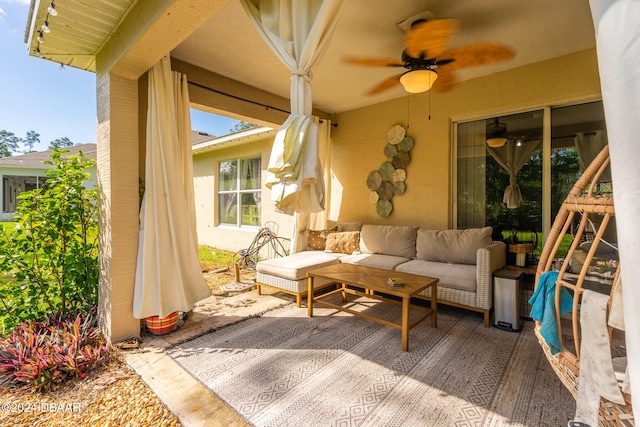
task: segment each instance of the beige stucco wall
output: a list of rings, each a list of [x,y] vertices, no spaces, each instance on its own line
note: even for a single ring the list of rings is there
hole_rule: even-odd
[[[432,228],[451,227],[452,121],[466,120],[529,110],[546,106],[554,106],[593,100],[600,98],[600,87],[595,50],[588,50],[528,66],[462,82],[447,94],[426,93],[408,96],[336,115],[338,127],[333,130],[332,157],[333,180],[332,187],[331,219],[352,220],[382,224],[415,224]],[[377,215],[375,208],[368,200],[369,190],[366,185],[366,178],[371,171],[376,170],[386,158],[383,153],[388,129],[396,124],[407,127],[407,135],[414,137],[415,144],[411,152],[411,162],[407,168],[406,191],[404,195],[392,197],[393,211],[386,219]]]
[[[193,161],[195,199],[197,223],[198,243],[205,245],[234,252],[248,247],[256,235],[258,227],[244,227],[240,228],[223,225],[219,227],[215,209],[217,202],[217,177],[218,165],[220,161],[261,155],[262,183],[266,182],[266,169],[269,159],[273,138],[270,138],[251,143],[194,155]],[[291,237],[293,217],[288,215],[275,212],[274,204],[271,198],[271,191],[263,185],[261,219],[263,226],[266,221],[275,221],[279,226],[278,236]]]

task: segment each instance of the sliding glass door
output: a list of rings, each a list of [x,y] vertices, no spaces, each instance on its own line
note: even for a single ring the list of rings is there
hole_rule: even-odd
[[[602,102],[593,102],[584,104],[543,109],[465,122],[456,123],[455,167],[454,222],[458,228],[479,227],[489,225],[494,227],[494,237],[507,235],[513,230],[524,230],[546,235],[559,207],[581,172],[607,142]],[[545,120],[545,114],[549,114],[549,120]]]

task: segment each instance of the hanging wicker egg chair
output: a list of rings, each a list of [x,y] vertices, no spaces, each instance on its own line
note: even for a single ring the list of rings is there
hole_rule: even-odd
[[[536,320],[535,331],[546,356],[555,372],[563,383],[575,398],[578,394],[578,380],[580,373],[580,305],[583,292],[587,289],[609,294],[609,307],[616,286],[620,286],[620,266],[617,260],[617,249],[603,238],[609,226],[615,223],[614,216],[615,212],[611,187],[599,182],[610,162],[608,145],[596,157],[578,180],[561,206],[542,250],[536,274],[537,287],[543,274],[552,270],[559,270],[556,282],[555,315],[562,349],[553,355],[540,331],[541,323]],[[624,397],[626,404],[622,405],[601,399],[599,414],[599,426],[621,426],[634,425],[631,404],[631,396],[625,393]],[[560,295],[563,288],[567,289],[573,300],[570,316],[560,314]],[[562,263],[557,255],[567,233],[571,233],[573,238],[565,258]],[[602,259],[597,255],[599,250],[615,248],[616,259]],[[609,327],[610,339],[615,331]],[[608,188],[603,193],[602,186]]]

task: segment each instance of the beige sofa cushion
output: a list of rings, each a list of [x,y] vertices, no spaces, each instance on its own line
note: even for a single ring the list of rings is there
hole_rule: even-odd
[[[396,267],[396,271],[438,278],[438,289],[443,287],[471,292],[476,292],[477,288],[476,265],[460,264],[456,264],[418,260],[411,260]]]
[[[305,278],[308,271],[319,268],[339,263],[339,256],[344,254],[334,254],[317,251],[303,251],[285,257],[263,260],[257,263],[256,268],[257,272],[292,280],[297,280]]]
[[[416,234],[419,227],[409,226],[371,225],[365,224],[361,227],[360,238],[360,251],[364,254],[383,254],[407,258],[416,258]]]
[[[339,231],[360,231],[362,226],[362,222],[355,221],[351,222],[339,221],[335,223],[338,230]]]
[[[482,228],[478,228],[459,230],[432,230],[420,229],[417,231],[416,254],[417,259],[430,261],[465,264],[475,264],[478,249],[491,244],[492,227],[486,227]]]
[[[408,258],[402,257],[379,254],[358,254],[356,255],[348,255],[340,258],[340,262],[344,263],[362,265],[362,266],[373,267],[388,270],[395,270],[400,265],[410,260]]]

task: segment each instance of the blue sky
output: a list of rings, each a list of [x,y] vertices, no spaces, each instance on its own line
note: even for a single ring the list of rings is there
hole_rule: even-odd
[[[55,139],[66,137],[75,143],[96,143],[96,102],[95,77],[93,73],[68,67],[62,68],[59,64],[28,55],[27,46],[24,42],[30,0],[0,0],[0,57],[2,61],[0,68],[0,130],[11,132],[22,139],[30,129],[40,134],[40,144],[33,149],[43,150]],[[192,129],[218,136],[228,134],[237,120],[201,112],[192,112]]]

